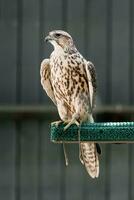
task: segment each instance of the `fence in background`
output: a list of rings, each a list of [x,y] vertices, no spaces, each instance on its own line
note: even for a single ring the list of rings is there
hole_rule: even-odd
[[[40,80],[39,73],[40,63],[42,59],[48,57],[52,49],[49,45],[44,43],[44,38],[50,30],[57,29],[66,29],[73,37],[77,47],[84,56],[95,64],[98,76],[98,94],[100,101],[104,104],[132,104],[134,101],[134,71],[133,66],[134,62],[133,58],[134,50],[134,12],[133,14],[134,6],[133,0],[109,0],[111,1],[103,0],[98,2],[97,0],[80,0],[76,1],[66,0],[38,0],[31,0],[27,1],[23,0],[14,0],[11,2],[0,0],[0,53],[1,57],[0,62],[0,104],[27,104],[48,103],[48,99],[45,95],[40,85]]]
[[[15,115],[12,109],[8,110],[9,114],[3,112],[3,119],[1,116],[0,127],[0,136],[1,140],[0,149],[0,198],[4,200],[11,199],[11,200],[28,199],[34,200],[53,199],[61,200],[70,199],[87,199],[91,198],[94,199],[98,198],[103,200],[106,199],[118,199],[129,200],[133,199],[133,183],[134,179],[133,170],[133,154],[134,148],[132,144],[126,144],[120,145],[112,144],[101,144],[102,151],[102,155],[100,158],[100,175],[99,179],[94,180],[90,178],[84,168],[81,164],[78,157],[78,145],[74,144],[67,144],[67,150],[69,158],[69,167],[65,167],[63,153],[62,145],[58,144],[54,144],[50,142],[50,122],[58,119],[56,111],[50,112],[49,108],[41,110],[37,109],[32,110],[28,109],[22,109],[18,107],[16,110]],[[115,111],[106,109],[102,111],[98,109],[96,117],[96,121],[107,121],[111,119],[113,121],[134,121],[134,111],[131,110],[131,114],[126,111],[125,112],[117,110]],[[2,115],[2,108],[0,112]],[[38,114],[39,119],[36,118]]]
[[[7,107],[0,107],[0,199],[5,200],[41,200],[45,199],[66,200],[82,199],[119,200],[132,200],[134,196],[133,186],[134,182],[134,174],[133,169],[134,161],[133,157],[134,149],[133,145],[102,145],[102,156],[100,159],[100,175],[99,179],[95,180],[90,179],[78,159],[78,145],[67,145],[70,163],[70,165],[67,169],[64,165],[62,146],[50,143],[49,138],[49,126],[50,122],[56,120],[58,116],[51,106],[52,105],[43,91],[41,87],[39,73],[40,63],[42,59],[48,57],[52,49],[49,45],[44,44],[44,37],[50,30],[57,29],[63,29],[68,31],[73,37],[77,47],[84,56],[95,64],[98,76],[98,100],[100,104],[108,104],[114,106],[115,104],[128,105],[132,105],[134,101],[134,70],[133,68],[134,60],[133,56],[134,52],[134,5],[133,0],[103,0],[99,1],[95,0],[27,0],[11,0],[13,1],[0,0],[0,105],[7,104]],[[96,120],[101,121],[134,121],[134,116],[131,107],[128,111],[121,111],[119,106],[115,113],[112,106],[109,113],[106,107],[100,110],[99,106],[96,115]],[[48,105],[52,108],[46,112],[43,107],[31,107],[31,111],[26,106],[24,113],[24,107],[14,107],[14,105],[30,105],[34,106],[43,104]]]

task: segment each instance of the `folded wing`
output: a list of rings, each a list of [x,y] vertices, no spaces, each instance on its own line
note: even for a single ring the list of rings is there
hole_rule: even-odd
[[[86,70],[88,81],[89,88],[90,98],[90,102],[91,108],[92,110],[95,106],[96,91],[97,87],[96,74],[95,68],[93,64],[91,63],[93,62],[88,61],[86,66]]]
[[[49,59],[44,59],[41,64],[40,71],[41,81],[41,85],[42,85],[44,90],[45,90],[47,94],[51,99],[55,105],[57,104],[55,98],[53,88],[51,82],[51,72],[50,68]]]

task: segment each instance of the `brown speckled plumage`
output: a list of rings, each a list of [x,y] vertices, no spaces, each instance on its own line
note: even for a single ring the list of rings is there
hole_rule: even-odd
[[[54,50],[51,55],[50,59],[46,59],[42,62],[41,67],[41,83],[43,87],[46,91],[49,97],[50,97],[57,107],[61,120],[66,122],[70,124],[76,121],[79,123],[86,121],[93,122],[92,111],[95,104],[96,84],[96,75],[94,65],[90,62],[83,58],[83,56],[79,53],[74,44],[71,36],[67,33],[63,31],[52,31],[46,39],[54,46]],[[98,177],[99,173],[99,161],[95,143],[81,143],[81,161],[85,166],[88,172],[92,178]]]

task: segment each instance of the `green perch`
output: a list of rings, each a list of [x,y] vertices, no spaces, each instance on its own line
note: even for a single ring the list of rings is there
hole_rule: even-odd
[[[134,122],[102,122],[100,123],[85,123],[81,124],[80,129],[80,141],[92,142],[107,143],[127,143],[129,142],[134,143]],[[64,129],[65,124],[62,123],[57,126],[56,125],[54,122],[51,125],[51,141],[57,143],[67,142],[68,143],[74,143],[78,142],[78,127],[75,125],[70,126],[65,132]]]

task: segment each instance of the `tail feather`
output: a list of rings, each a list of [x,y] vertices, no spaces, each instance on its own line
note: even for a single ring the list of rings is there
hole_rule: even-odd
[[[98,155],[96,147],[96,144],[94,143],[81,143],[80,146],[81,144],[82,160],[83,162],[89,175],[93,178],[97,178],[99,175],[99,162]]]

